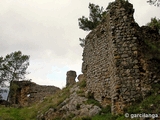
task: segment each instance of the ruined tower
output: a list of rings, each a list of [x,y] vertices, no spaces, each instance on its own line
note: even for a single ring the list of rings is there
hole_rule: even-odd
[[[76,83],[75,79],[77,76],[75,71],[70,70],[70,71],[67,72],[66,77],[67,75],[66,80],[66,86],[72,85]]]
[[[142,98],[145,93],[151,89],[150,81],[155,79],[150,75],[151,73],[149,68],[149,64],[145,58],[143,54],[141,44],[143,40],[149,36],[153,38],[154,35],[150,33],[144,33],[145,29],[139,27],[135,21],[133,17],[134,10],[132,5],[127,1],[121,0],[117,0],[108,6],[107,14],[105,18],[105,21],[87,35],[85,39],[85,47],[83,53],[83,58],[82,71],[87,82],[87,89],[94,94],[94,98],[99,101],[103,105],[111,105],[112,113],[115,114],[123,113],[123,109],[127,106],[133,104],[131,103],[135,101]],[[157,37],[159,33],[155,33]],[[155,38],[159,40],[159,37]]]

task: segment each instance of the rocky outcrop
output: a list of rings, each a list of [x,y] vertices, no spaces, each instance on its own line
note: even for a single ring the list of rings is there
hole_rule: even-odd
[[[46,97],[54,94],[61,89],[57,88],[59,87],[51,86],[44,86],[38,85],[35,83],[28,81],[12,81],[10,86],[10,90],[9,94],[8,99],[11,104],[11,105],[26,106],[27,106],[40,101],[44,99]]]
[[[71,71],[68,71],[66,75],[67,75],[66,80],[66,86],[72,85],[76,83],[75,79],[77,76],[75,71],[69,70]]]
[[[78,116],[82,117],[87,116],[92,116],[98,114],[101,110],[101,108],[95,105],[91,104],[85,104],[88,99],[89,98],[84,97],[86,96],[81,96],[77,94],[80,90],[82,92],[80,88],[78,87],[80,86],[74,85],[70,90],[71,95],[70,96],[69,98],[65,100],[62,104],[64,104],[62,108],[59,110],[64,111],[66,111],[66,115],[64,115],[64,118],[71,114],[74,114],[77,118]]]
[[[52,108],[51,108],[43,114],[38,115],[37,118],[38,120],[42,120],[43,119],[48,120],[55,119],[57,115],[62,117],[60,118],[66,120],[69,116],[73,116],[69,118],[72,120],[79,118],[82,118],[87,116],[91,117],[97,114],[101,111],[101,108],[98,106],[94,104],[90,104],[86,102],[90,99],[89,98],[82,95],[82,91],[83,93],[85,92],[85,88],[80,88],[79,83],[78,83],[74,85],[70,88],[70,96],[66,99],[57,107],[58,109],[56,110]]]

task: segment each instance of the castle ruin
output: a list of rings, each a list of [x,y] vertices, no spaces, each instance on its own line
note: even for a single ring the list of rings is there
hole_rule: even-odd
[[[160,81],[157,68],[152,64],[151,66],[151,59],[147,59],[145,55],[145,50],[144,44],[145,40],[152,40],[156,41],[160,40],[158,32],[150,28],[144,27],[139,27],[135,21],[133,17],[134,10],[133,5],[126,1],[121,0],[117,0],[108,6],[107,14],[103,23],[102,23],[96,28],[87,35],[85,39],[85,47],[83,52],[83,56],[82,71],[85,77],[87,84],[87,89],[93,94],[95,99],[99,101],[104,106],[111,105],[112,113],[115,114],[123,113],[124,108],[136,101],[143,99],[147,92],[151,90],[151,83],[155,82],[156,79]]]
[[[34,103],[41,101],[43,101],[45,97],[50,96],[54,94],[59,90],[61,90],[57,87],[53,86],[45,86],[39,85],[35,83],[28,81],[12,81],[10,86],[10,90],[8,98],[8,102],[9,101],[11,105],[26,106],[28,106]]]

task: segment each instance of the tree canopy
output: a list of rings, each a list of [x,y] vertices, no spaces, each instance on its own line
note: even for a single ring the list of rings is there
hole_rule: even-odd
[[[160,35],[160,19],[158,19],[155,17],[153,18],[151,18],[151,22],[147,23],[147,26],[149,26],[157,30],[159,33]]]
[[[11,81],[18,80],[24,80],[25,78],[26,73],[27,75],[26,69],[28,68],[29,64],[29,56],[27,55],[22,55],[22,52],[20,51],[16,51],[18,52],[12,52],[12,53],[7,55],[3,58],[4,57],[0,57],[0,94],[2,94],[7,91],[4,91],[6,90],[1,88],[7,85],[6,84],[6,83],[10,83]],[[0,95],[0,99],[2,99],[2,96]]]
[[[26,69],[28,68],[29,64],[29,56],[27,55],[22,55],[22,52],[20,51],[16,51],[18,52],[12,52],[12,53],[7,55],[3,58],[4,57],[0,57],[0,85],[1,85],[5,82],[10,82],[14,80],[22,80],[24,79],[26,74],[27,74]]]
[[[90,13],[88,18],[87,18],[84,16],[82,16],[82,17],[78,19],[79,24],[79,28],[85,31],[89,31],[92,30],[98,26],[103,20],[105,15],[106,15],[106,11],[104,11],[103,7],[99,7],[99,6],[92,3],[89,3],[89,8],[88,6]],[[85,45],[85,39],[79,38],[81,48],[82,46],[82,49]]]
[[[104,11],[103,7],[99,7],[99,6],[92,3],[89,3],[89,7],[88,7],[90,12],[89,17],[89,18],[84,17],[86,16],[81,16],[83,17],[78,19],[79,23],[79,28],[85,31],[89,31],[94,29],[94,28],[98,26],[96,25],[99,25],[102,21],[106,13],[106,11]]]

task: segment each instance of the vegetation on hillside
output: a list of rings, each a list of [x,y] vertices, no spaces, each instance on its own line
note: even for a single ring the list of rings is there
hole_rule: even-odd
[[[66,88],[64,88],[60,91],[59,91],[54,95],[50,97],[45,98],[43,101],[39,102],[28,107],[10,107],[0,106],[0,119],[5,120],[35,120],[37,119],[37,115],[39,114],[43,114],[48,110],[51,108],[56,109],[57,109],[58,105],[64,101],[69,95],[69,90],[70,88],[68,87]]]
[[[151,18],[151,22],[147,23],[147,26],[149,26],[154,29],[156,29],[159,33],[160,35],[160,19],[159,19],[155,17],[153,18]]]
[[[159,34],[160,35],[160,20],[155,17],[156,18],[151,18],[151,22],[150,22],[145,25],[149,27],[142,27],[146,29],[146,33],[144,34],[152,33],[152,36],[142,36],[144,42],[143,43],[142,47],[145,47],[143,48],[144,50],[145,56],[146,58],[152,60],[150,59],[160,60],[160,37],[159,35],[158,37],[157,34],[158,32]]]
[[[94,104],[100,106],[102,109],[100,113],[99,114],[92,117],[87,116],[85,117],[80,118],[76,118],[76,120],[128,120],[132,119],[130,117],[126,118],[125,115],[125,113],[131,114],[136,114],[145,113],[156,114],[160,113],[160,93],[159,95],[160,89],[160,85],[158,84],[154,85],[153,84],[153,89],[144,100],[140,100],[142,101],[138,103],[133,103],[133,105],[125,109],[125,112],[124,114],[120,115],[112,115],[111,112],[111,107],[109,106],[103,107],[98,103],[100,102],[96,101],[92,95],[88,96],[89,99],[88,99],[86,104]],[[54,95],[50,97],[45,98],[42,102],[40,102],[28,107],[19,108],[11,107],[0,106],[0,119],[7,120],[35,120],[37,119],[37,115],[43,114],[50,109],[54,109],[56,111],[58,108],[59,110],[60,105],[65,99],[69,97],[70,93],[70,91],[69,93],[71,87],[66,87],[68,88],[63,88],[62,91],[59,91]],[[83,91],[85,88],[85,82],[81,82],[83,83],[78,83],[78,84],[81,88]],[[61,120],[62,115],[57,114],[53,120]],[[66,120],[70,120],[74,117],[76,117],[74,115],[70,115]],[[139,118],[136,118],[132,120],[139,120]],[[78,105],[77,108],[78,109],[79,109]]]
[[[102,108],[101,112],[99,114],[92,117],[87,116],[75,119],[76,120],[130,120],[130,115],[127,119],[124,114],[126,113],[130,114],[139,114],[143,113],[158,114],[160,113],[160,83],[157,83],[152,85],[153,90],[149,92],[145,99],[135,103],[129,107],[125,108],[124,112],[126,112],[123,114],[119,115],[112,115],[111,112],[111,106],[109,105],[105,107],[102,107],[100,103],[96,100],[94,98],[92,94],[88,94],[86,104],[93,104],[98,106]],[[58,91],[55,95],[48,97],[46,97],[43,101],[36,103],[31,106],[25,107],[17,107],[9,106],[11,107],[0,106],[0,120],[35,120],[37,119],[37,115],[45,114],[49,109],[53,109],[56,111],[55,112],[60,108],[61,104],[65,99],[69,97],[70,93],[70,89],[72,86],[64,88],[60,91]],[[1,85],[8,76],[9,80],[22,79],[26,73],[26,70],[29,64],[28,59],[29,61],[29,56],[21,57],[23,56],[21,52],[19,51],[6,56],[6,58],[0,57],[0,76],[0,81]],[[84,17],[80,18],[79,21],[80,28],[84,30],[89,30],[94,29],[95,26],[99,24],[99,23],[102,19],[105,13],[102,8],[93,4],[89,4],[90,11],[90,15],[89,19]],[[146,46],[147,44],[147,49],[150,53],[149,55],[153,54],[152,57],[159,59],[160,48],[160,44],[155,43],[150,40],[144,40]],[[154,28],[158,30],[160,30],[160,20],[155,18],[153,18],[150,23],[146,24],[149,26]],[[85,96],[84,93],[86,85],[86,81],[82,81],[82,82],[77,83],[81,90],[77,91],[78,96]],[[61,120],[61,115],[63,112],[60,114],[56,114],[54,120]],[[66,119],[68,120],[72,119],[75,115],[71,115]],[[139,120],[141,118],[135,118],[131,120],[135,120]],[[95,20],[96,24],[94,26],[93,23]],[[79,109],[80,105],[75,106]],[[83,43],[85,40],[80,39]],[[16,90],[18,86],[14,86]],[[84,26],[85,24],[89,26]]]

